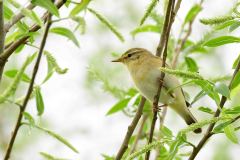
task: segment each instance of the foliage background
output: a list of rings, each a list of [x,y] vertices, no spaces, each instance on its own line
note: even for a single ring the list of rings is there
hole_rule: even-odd
[[[137,35],[133,38],[129,32],[139,25],[139,22],[149,1],[145,0],[131,1],[124,1],[96,0],[91,3],[90,7],[100,12],[119,29],[125,38],[125,42],[121,43],[116,37],[91,14],[88,12],[84,15],[87,24],[86,31],[82,36],[78,30],[75,34],[81,44],[79,49],[71,42],[57,35],[50,34],[46,46],[46,50],[50,51],[54,55],[61,67],[68,68],[68,72],[63,75],[55,75],[41,88],[44,99],[45,107],[45,114],[39,119],[35,107],[35,101],[30,101],[27,111],[36,117],[40,123],[50,128],[69,140],[78,149],[80,153],[76,154],[47,135],[32,129],[30,132],[28,127],[21,128],[13,151],[12,158],[21,160],[30,159],[42,159],[38,152],[47,152],[60,157],[65,157],[71,159],[82,159],[87,160],[102,159],[101,154],[113,155],[116,154],[131,119],[120,112],[110,116],[106,116],[107,111],[117,102],[116,98],[107,92],[103,92],[103,83],[95,80],[89,72],[89,70],[98,73],[113,86],[120,88],[127,89],[133,85],[126,69],[122,66],[110,62],[116,54],[120,54],[129,48],[141,46],[155,52],[156,47],[159,40],[159,34],[155,33],[145,33]],[[231,44],[216,48],[211,50],[209,54],[194,54],[190,56],[197,61],[199,68],[199,72],[206,77],[212,77],[224,75],[229,75],[232,71],[232,64],[238,55],[240,48],[238,44]],[[197,159],[203,159],[224,160],[228,159],[237,160],[239,149],[239,144],[233,144],[227,139],[225,135],[216,135],[212,139],[201,151]],[[211,30],[210,27],[204,25],[199,22],[199,18],[212,17],[225,14],[232,8],[236,1],[223,0],[209,0],[203,3],[203,9],[197,18],[193,26],[193,32],[189,39],[196,41],[200,40],[204,34]],[[7,104],[1,104],[0,109],[0,157],[2,157],[15,121],[17,109],[8,104],[8,107],[1,107]],[[183,21],[185,16],[192,5],[199,1],[190,0],[183,0],[181,8],[177,16],[174,24],[172,33],[176,38],[179,33],[180,26]],[[26,47],[24,51],[11,57],[5,70],[15,68],[19,68],[24,60],[29,54],[34,52],[32,47]],[[180,129],[186,127],[184,121],[169,109],[165,124],[176,133]],[[214,108],[214,103],[207,96],[193,106],[205,106]],[[44,78],[47,68],[45,58],[41,63],[40,71],[37,79],[37,83]],[[198,111],[196,107],[192,107],[192,112],[200,120],[210,118],[210,115]],[[55,25],[71,28],[75,27],[72,21],[61,21]],[[10,83],[11,78],[3,77],[3,81],[0,87],[3,88]],[[197,91],[189,87],[184,88],[190,95],[198,93]],[[27,84],[21,83],[20,90],[18,90],[17,95],[21,95]],[[61,10],[61,17],[68,15],[69,10],[64,7]],[[190,138],[194,142],[199,138],[195,135],[191,133]],[[239,104],[240,100],[234,96],[233,100],[235,104]],[[232,34],[239,35],[238,29]],[[21,1],[25,5],[28,1]],[[41,39],[36,39],[38,44]],[[149,19],[147,22],[152,23]]]

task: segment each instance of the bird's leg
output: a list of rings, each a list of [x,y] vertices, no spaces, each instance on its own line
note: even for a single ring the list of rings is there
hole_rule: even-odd
[[[160,112],[163,107],[167,107],[167,104],[159,105],[154,104],[153,107],[153,112]]]

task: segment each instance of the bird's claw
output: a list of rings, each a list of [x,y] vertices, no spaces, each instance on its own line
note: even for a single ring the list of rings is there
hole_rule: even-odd
[[[165,104],[161,105],[153,105],[153,113],[156,112],[160,112],[163,107],[167,107],[167,105]]]

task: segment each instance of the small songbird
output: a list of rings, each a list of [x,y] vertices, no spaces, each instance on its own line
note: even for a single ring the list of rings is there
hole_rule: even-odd
[[[160,68],[162,65],[162,58],[155,56],[147,50],[142,48],[133,48],[126,51],[121,57],[111,62],[120,62],[126,65],[137,88],[141,94],[145,97],[152,103],[153,103],[155,95],[157,94],[160,78],[161,73]],[[165,74],[163,85],[161,93],[159,102],[168,106],[178,113],[185,121],[188,125],[198,122],[191,113],[188,108],[189,103],[185,99],[183,91],[177,78],[173,75]],[[199,129],[194,130],[195,133],[201,133],[201,128],[197,128]],[[166,67],[170,68],[167,64]]]

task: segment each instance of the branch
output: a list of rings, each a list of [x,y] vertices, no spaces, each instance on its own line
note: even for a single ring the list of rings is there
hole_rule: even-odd
[[[21,12],[19,13],[12,18],[9,22],[4,25],[4,29],[5,33],[7,33],[11,27],[21,20],[21,19],[25,17]],[[27,9],[32,10],[35,6],[34,5],[30,3],[26,8]]]
[[[129,153],[130,154],[132,154],[135,150],[137,146],[139,140],[140,140],[142,133],[144,125],[148,117],[147,115],[143,115],[142,120],[140,124],[140,126],[135,140]]]
[[[193,23],[197,16],[197,14],[189,23],[188,29],[187,32],[183,38],[178,44],[179,44],[175,50],[175,55],[172,62],[172,68],[175,69],[177,64],[178,58],[180,54],[180,53],[182,50],[187,40],[191,34],[192,32],[192,27]],[[199,4],[200,6],[201,4],[202,6],[203,0],[201,0]],[[182,30],[183,32],[183,28],[184,28],[183,26]],[[181,33],[180,34],[181,36]]]
[[[22,108],[21,106],[17,121],[15,127],[15,128],[12,135],[9,143],[7,149],[4,159],[4,160],[8,160],[10,157],[11,151],[12,153],[12,148],[13,146],[21,124],[22,119],[24,111],[25,111],[33,89],[34,84],[37,73],[39,68],[40,62],[42,55],[46,42],[47,37],[48,35],[49,29],[51,25],[50,20],[50,15],[51,17],[50,13],[49,15],[46,26],[42,40],[39,51],[37,59],[35,64],[34,67],[30,84],[29,85],[28,90],[23,103]]]
[[[3,4],[3,0],[0,0],[0,55],[3,53],[4,49],[5,34],[3,27],[4,25],[4,19]],[[4,69],[0,68],[0,72],[2,72],[2,70]],[[0,77],[0,81],[2,77],[2,76],[1,74]]]
[[[121,160],[121,159],[123,155],[127,149],[128,147],[129,141],[136,127],[138,122],[141,117],[143,110],[146,99],[143,97],[142,97],[140,102],[138,106],[138,109],[135,116],[134,117],[131,123],[128,127],[128,129],[123,142],[121,146],[119,151],[118,152],[116,157],[115,160]]]
[[[200,141],[196,147],[196,148],[193,149],[193,151],[188,160],[194,160],[197,155],[207,141],[213,134],[212,135],[212,131],[216,123],[211,123],[213,124],[210,124],[204,136]],[[234,79],[236,75],[240,70],[240,61],[239,59],[238,64],[233,74],[231,81],[229,85],[229,88],[230,90]],[[222,96],[219,107],[220,107],[221,110],[223,108],[225,103],[227,99],[225,96]],[[218,107],[214,115],[214,117],[219,117],[219,116],[221,112]]]
[[[166,64],[167,52],[168,41],[171,28],[174,18],[173,19],[174,15],[173,11],[174,11],[175,0],[169,0],[167,10],[165,19],[164,24],[164,28],[161,37],[159,45],[157,48],[157,52],[156,55],[159,56],[160,56],[164,49],[163,57],[163,61],[162,66],[164,68]],[[157,114],[158,102],[161,94],[161,90],[163,85],[163,81],[165,76],[165,72],[161,72],[158,90],[156,96],[154,97],[153,108],[153,117],[150,132],[149,141],[148,139],[148,144],[152,143],[153,135],[156,122],[157,118]],[[145,156],[145,160],[148,160],[150,156],[150,151],[148,151]],[[162,45],[163,44],[165,45]]]
[[[0,56],[0,76],[2,75],[3,71],[3,70],[8,59],[13,53],[20,45],[25,43],[29,38],[31,36],[26,36],[24,37],[23,37],[12,43],[8,46]],[[36,24],[35,24],[30,28],[29,32],[36,32],[42,27],[40,26]],[[55,3],[55,4],[57,8],[59,8],[64,4],[66,0],[60,0]],[[47,12],[43,14],[42,20],[45,22],[46,21],[48,16],[49,16],[49,13]]]

